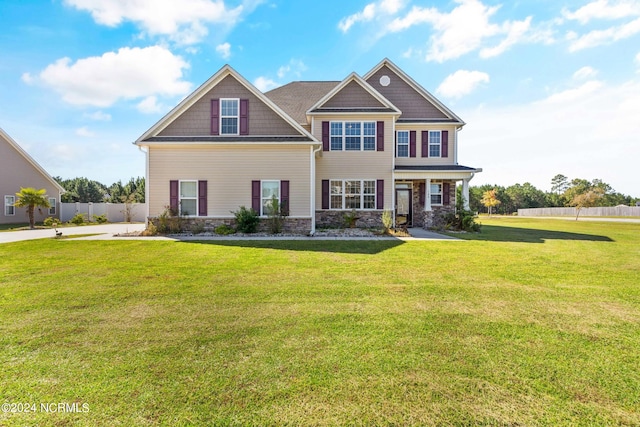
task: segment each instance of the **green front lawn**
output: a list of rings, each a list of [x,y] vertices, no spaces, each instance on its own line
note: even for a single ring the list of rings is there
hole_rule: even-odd
[[[261,241],[207,242],[41,240],[0,245],[0,403],[74,403],[84,413],[43,413],[0,413],[0,425],[338,425],[640,425],[640,224],[587,222],[514,218],[483,218],[483,234],[458,236],[466,241]]]

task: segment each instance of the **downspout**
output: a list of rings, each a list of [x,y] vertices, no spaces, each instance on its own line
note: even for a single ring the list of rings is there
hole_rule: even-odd
[[[315,162],[316,154],[322,150],[322,145],[320,145],[315,149],[311,146],[310,171],[310,192],[311,198],[310,202],[311,216],[311,230],[310,234],[313,236],[316,230],[316,190],[316,166]]]

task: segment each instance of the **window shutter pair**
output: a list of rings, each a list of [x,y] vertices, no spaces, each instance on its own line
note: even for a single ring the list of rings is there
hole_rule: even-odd
[[[429,131],[422,131],[422,136],[421,147],[422,151],[421,156],[424,157],[429,157]],[[448,157],[448,131],[444,130],[441,133],[441,157]]]
[[[198,216],[207,216],[207,180],[198,180]],[[179,211],[179,180],[170,180],[170,189],[169,206],[172,211],[177,212]]]
[[[280,180],[280,195],[281,213],[285,216],[289,216],[290,202],[290,180]],[[252,209],[260,214],[261,212],[261,180],[252,180],[252,193],[251,197],[252,201]]]
[[[249,116],[248,107],[249,103],[248,99],[240,99],[239,104],[239,135],[249,135]],[[219,99],[211,99],[211,135],[220,135],[219,123],[220,113],[220,104]]]
[[[324,179],[326,180],[322,180],[321,209],[330,209],[329,201],[330,203],[330,184],[329,180]],[[376,209],[384,209],[384,180],[376,180]]]
[[[376,121],[376,151],[384,151],[384,121]],[[322,137],[323,151],[330,151],[330,121],[322,121]]]

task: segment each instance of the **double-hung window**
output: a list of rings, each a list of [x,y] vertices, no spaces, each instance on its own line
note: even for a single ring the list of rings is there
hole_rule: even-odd
[[[441,157],[441,131],[429,131],[429,157]]]
[[[280,181],[273,180],[269,181],[264,180],[266,181],[261,181],[261,210],[260,214],[265,216],[269,215],[273,213],[273,201],[275,198],[278,208],[280,205]]]
[[[397,157],[409,157],[409,131],[397,131]]]
[[[431,204],[434,205],[442,205],[443,201],[442,187],[442,183],[431,183],[430,188],[430,194]]]
[[[56,215],[56,198],[49,198],[48,200],[50,206],[48,212],[49,215]]]
[[[330,209],[357,209],[368,210],[376,208],[376,180],[330,180]]]
[[[4,198],[4,215],[7,216],[14,216],[15,214],[15,205],[14,207],[15,200],[15,196],[6,195]]]
[[[376,122],[330,122],[330,149],[333,151],[376,151]]]
[[[239,135],[239,99],[220,99],[220,135]]]
[[[198,182],[194,180],[192,181],[180,181],[179,194],[179,203],[180,215],[187,216],[196,216],[198,213]]]

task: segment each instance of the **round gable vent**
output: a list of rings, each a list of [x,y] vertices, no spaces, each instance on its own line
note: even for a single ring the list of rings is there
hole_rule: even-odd
[[[380,81],[379,81],[381,85],[385,87],[389,85],[390,83],[390,78],[388,75],[384,75],[380,77]]]

